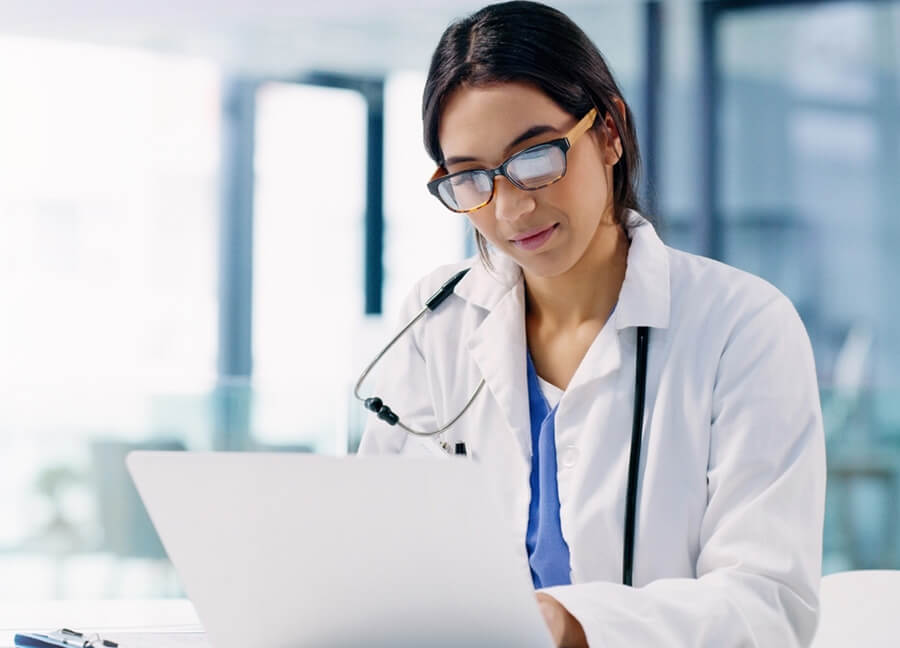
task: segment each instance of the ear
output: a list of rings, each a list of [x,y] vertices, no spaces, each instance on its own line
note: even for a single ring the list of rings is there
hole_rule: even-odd
[[[604,146],[603,163],[613,167],[621,158],[623,151],[621,136],[615,124],[615,122],[611,114],[608,111],[604,116],[602,127],[604,137],[602,142]],[[624,101],[618,97],[613,97],[612,102],[615,108],[619,113],[623,126],[626,123],[627,113]]]

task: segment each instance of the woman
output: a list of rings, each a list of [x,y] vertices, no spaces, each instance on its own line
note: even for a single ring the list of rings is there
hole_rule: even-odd
[[[519,538],[518,548],[531,570],[540,607],[559,646],[788,646],[809,644],[816,628],[825,485],[824,438],[812,352],[804,327],[788,299],[765,281],[716,262],[665,247],[638,208],[636,181],[639,157],[632,115],[597,48],[574,23],[556,10],[529,1],[488,6],[445,30],[433,57],[423,98],[425,144],[438,169],[428,188],[452,211],[467,215],[475,229],[481,259],[439,269],[419,282],[406,303],[404,318],[412,315],[456,270],[472,267],[437,313],[408,333],[386,357],[379,392],[409,427],[434,431],[456,416],[482,379],[486,386],[459,420],[439,437],[416,437],[373,417],[362,440],[361,453],[397,453],[465,443],[472,458],[487,466]],[[635,472],[634,510],[628,507],[629,465]],[[637,348],[650,338],[643,381]],[[634,547],[629,547],[626,513],[634,520]],[[634,461],[633,427],[643,432]],[[634,397],[644,383],[644,403]]]

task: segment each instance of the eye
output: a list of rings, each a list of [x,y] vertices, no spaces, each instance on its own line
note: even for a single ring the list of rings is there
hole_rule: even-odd
[[[451,177],[450,180],[451,184],[455,187],[460,186],[464,186],[473,183],[474,181],[475,174],[468,172]]]
[[[554,159],[553,153],[548,146],[543,148],[527,151],[517,157],[511,162],[510,166],[517,175],[526,178],[530,178],[539,177],[549,173],[555,172],[558,166],[558,160]]]
[[[565,155],[560,148],[550,145],[541,145],[541,146],[526,150],[511,159],[507,172],[521,183],[528,186],[539,187],[559,179],[565,173],[566,167]]]

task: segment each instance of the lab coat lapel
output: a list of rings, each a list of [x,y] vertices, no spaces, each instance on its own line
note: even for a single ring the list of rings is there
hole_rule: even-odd
[[[508,268],[502,269],[499,274],[493,275],[477,264],[473,269],[472,281],[461,292],[479,305],[490,309],[488,315],[472,333],[467,341],[469,352],[480,370],[490,392],[496,400],[507,424],[520,445],[524,458],[531,458],[530,421],[526,367],[526,357],[527,349],[524,314],[524,286],[521,276]],[[485,431],[492,434],[497,432]]]
[[[630,210],[626,215],[626,224],[631,242],[629,247],[626,272],[614,312],[592,343],[567,388],[568,394],[621,368],[623,355],[633,358],[636,333],[632,329],[641,325],[660,329],[668,327],[670,314],[670,282],[667,251],[652,225],[635,211]],[[651,336],[651,345],[655,336]]]
[[[620,368],[622,360],[622,352],[618,332],[612,322],[609,320],[594,339],[567,387],[566,392],[571,393],[588,384],[612,373]]]

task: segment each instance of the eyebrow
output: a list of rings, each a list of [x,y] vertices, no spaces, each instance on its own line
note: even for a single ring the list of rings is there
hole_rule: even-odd
[[[511,142],[507,146],[504,150],[504,154],[522,142],[542,134],[549,132],[558,132],[555,127],[547,125],[537,125],[531,127],[517,137]],[[467,162],[479,161],[478,158],[467,156],[455,156],[444,161],[444,167],[456,164]]]

